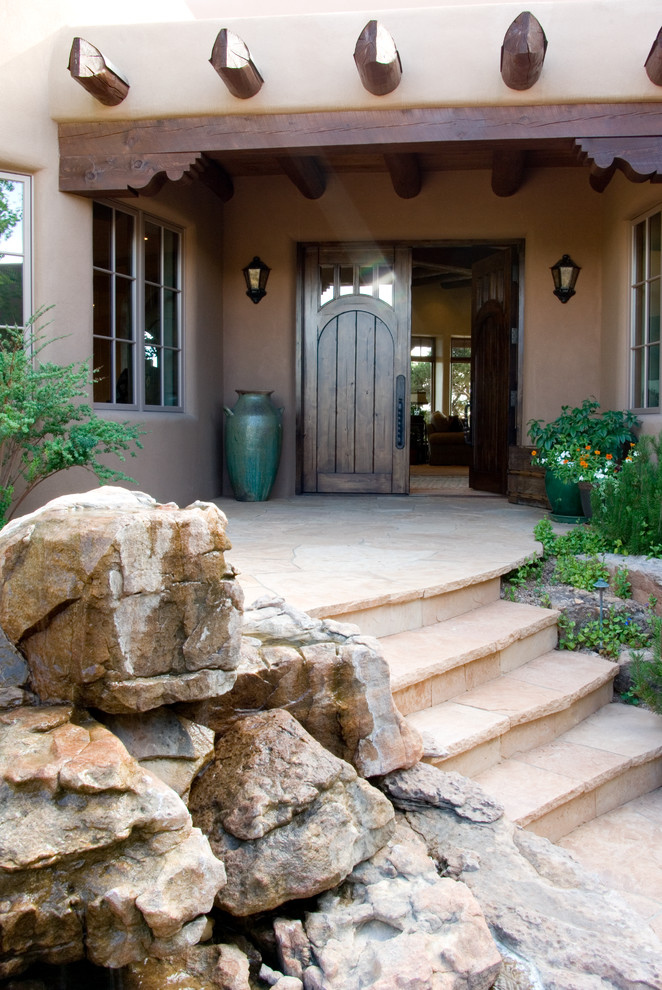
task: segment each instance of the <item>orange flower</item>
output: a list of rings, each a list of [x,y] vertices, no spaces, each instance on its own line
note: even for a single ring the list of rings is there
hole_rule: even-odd
[[[611,454],[605,454],[606,460],[611,460],[613,459],[613,455]]]
[[[537,456],[537,452],[536,450],[532,450],[532,455],[533,457]]]
[[[586,450],[590,450],[591,449],[591,445],[586,445],[585,448]]]
[[[600,450],[595,449],[597,450],[594,451],[595,455],[600,455]]]

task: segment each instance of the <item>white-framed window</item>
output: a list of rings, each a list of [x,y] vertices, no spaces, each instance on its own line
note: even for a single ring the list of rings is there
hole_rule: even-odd
[[[634,222],[633,229],[631,297],[631,407],[635,409],[658,409],[660,405],[660,331],[662,275],[661,258],[662,213],[659,209]]]
[[[181,411],[183,406],[182,383],[182,234],[177,228],[140,212],[96,201],[93,206],[93,361],[95,369],[94,401],[96,405],[132,407],[141,409]]]
[[[0,326],[21,326],[27,323],[33,311],[32,286],[32,199],[31,176],[0,171]]]

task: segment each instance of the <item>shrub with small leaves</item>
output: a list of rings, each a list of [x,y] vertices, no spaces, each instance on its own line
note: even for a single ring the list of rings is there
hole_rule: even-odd
[[[633,655],[630,673],[632,681],[631,693],[647,705],[658,714],[662,714],[662,617],[654,616],[651,621],[651,636],[652,656],[650,660],[645,659],[641,653]]]
[[[133,481],[127,474],[106,464],[99,459],[111,453],[124,462],[126,453],[135,457],[136,449],[142,447],[140,438],[145,432],[138,425],[102,419],[83,401],[93,377],[88,363],[61,365],[41,360],[42,353],[50,341],[36,325],[44,313],[40,310],[26,327],[3,327],[0,331],[0,527],[12,516],[25,497],[40,483],[57,473],[75,466],[87,468],[94,473],[100,482]]]

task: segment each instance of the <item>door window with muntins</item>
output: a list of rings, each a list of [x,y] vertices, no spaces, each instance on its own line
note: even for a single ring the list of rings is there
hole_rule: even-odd
[[[392,265],[382,263],[368,264],[348,264],[321,265],[319,270],[320,288],[319,303],[320,307],[340,297],[350,295],[364,295],[379,299],[392,307],[394,303],[394,273]]]

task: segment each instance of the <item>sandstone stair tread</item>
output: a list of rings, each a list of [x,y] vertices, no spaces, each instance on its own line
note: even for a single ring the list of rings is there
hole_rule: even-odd
[[[518,754],[477,775],[475,779],[488,793],[494,795],[504,806],[506,815],[522,826],[527,826],[572,800],[593,791],[633,769],[662,756],[662,717],[645,710],[615,703],[606,706],[560,736],[552,743]]]
[[[514,670],[428,709],[408,715],[406,720],[418,730],[434,740],[437,751],[452,756],[506,733],[515,726],[566,710],[575,702],[587,696],[612,680],[617,670],[614,664],[601,658],[562,651],[551,651]]]
[[[430,676],[441,673],[503,649],[515,642],[555,624],[559,612],[523,604],[499,600],[449,620],[381,638],[380,642],[391,672],[392,690],[396,691]]]

